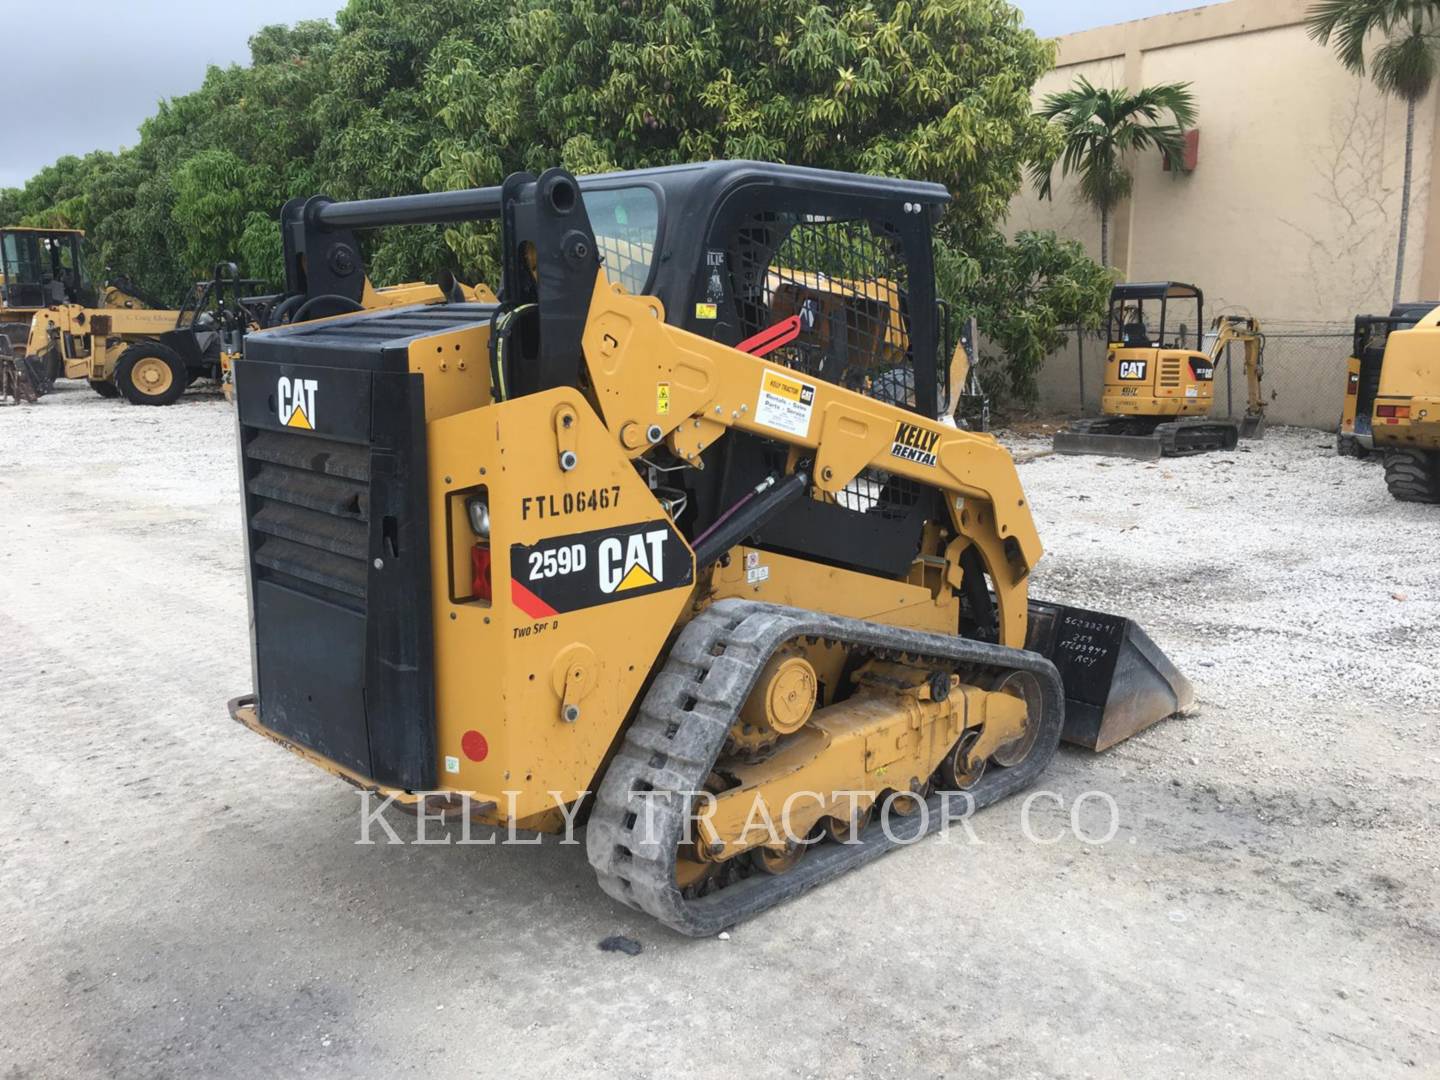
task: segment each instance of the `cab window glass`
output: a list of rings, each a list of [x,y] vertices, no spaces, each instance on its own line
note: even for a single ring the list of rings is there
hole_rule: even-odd
[[[619,283],[631,294],[643,293],[649,279],[655,255],[659,223],[659,207],[655,193],[648,187],[636,186],[608,190],[586,191],[583,197],[599,251],[604,260],[604,270],[610,281]]]

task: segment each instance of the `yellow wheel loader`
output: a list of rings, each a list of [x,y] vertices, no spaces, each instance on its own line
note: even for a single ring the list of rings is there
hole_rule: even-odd
[[[1223,315],[1213,320],[1207,349],[1201,352],[1204,300],[1200,288],[1176,282],[1118,284],[1112,291],[1107,326],[1108,344],[1100,418],[1078,420],[1054,437],[1054,451],[1065,454],[1096,454],[1148,460],[1235,448],[1240,438],[1263,438],[1265,404],[1262,393],[1264,338],[1257,321],[1249,316]],[[1241,420],[1213,417],[1215,369],[1230,343],[1242,344],[1248,393],[1247,411]]]
[[[201,285],[178,310],[157,302],[121,276],[105,284],[98,297],[83,277],[80,230],[0,229],[0,341],[32,400],[45,392],[57,377],[84,379],[103,397],[120,397],[141,404],[170,404],[197,377],[218,374],[216,340],[210,326]]]
[[[51,305],[94,302],[94,295],[84,279],[81,246],[84,234],[79,230],[18,227],[0,227],[0,401],[9,396],[17,401],[34,401],[47,392],[61,371],[52,361],[29,350],[31,324],[36,313]]]
[[[1336,451],[1342,456],[1366,459],[1375,448],[1372,433],[1372,420],[1388,338],[1391,332],[1410,328],[1440,305],[1433,302],[1410,302],[1394,306],[1388,316],[1362,315],[1355,318],[1352,353],[1347,362],[1346,383],[1341,416],[1337,429]]]
[[[1393,331],[1388,336],[1375,392],[1371,428],[1374,449],[1384,455],[1385,482],[1392,496],[1404,502],[1440,503],[1440,307],[1435,307],[1411,328]]]
[[[951,399],[934,282],[932,226],[950,196],[941,185],[729,160],[581,178],[559,169],[510,176],[502,187],[337,204],[319,196],[286,213],[310,272],[331,275],[324,292],[358,297],[363,287],[354,231],[398,225],[500,219],[503,268],[499,300],[402,307],[253,332],[235,366],[255,689],[229,704],[233,718],[334,775],[426,816],[555,833],[582,822],[588,858],[605,892],[687,935],[715,933],[1036,782],[1063,738],[1099,750],[1190,704],[1191,685],[1130,619],[1031,599],[1027,587],[1043,549],[1012,459],[994,438],[936,417]],[[845,280],[844,305],[818,275]]]
[[[111,289],[108,294],[121,301],[123,306],[96,308],[75,304],[50,306],[34,315],[26,350],[32,355],[43,356],[64,378],[83,379],[103,398],[122,398],[134,405],[172,405],[196,379],[219,377],[219,343],[214,314],[210,309],[211,284],[198,283],[178,309],[139,306],[130,291]]]

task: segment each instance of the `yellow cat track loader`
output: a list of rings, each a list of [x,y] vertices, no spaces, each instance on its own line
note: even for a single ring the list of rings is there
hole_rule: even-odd
[[[1355,317],[1352,353],[1347,361],[1346,384],[1337,432],[1336,451],[1342,456],[1366,459],[1375,448],[1372,432],[1373,414],[1389,335],[1393,332],[1410,328],[1439,306],[1435,301],[1397,304],[1387,316],[1361,315]]]
[[[1192,340],[1199,346],[1204,303],[1200,288],[1175,282],[1117,284],[1111,293],[1107,352],[1101,417],[1076,421],[1054,439],[1054,451],[1065,454],[1096,454],[1149,460],[1236,448],[1239,440],[1263,438],[1265,404],[1262,393],[1264,338],[1257,321],[1249,316],[1223,315],[1214,319],[1207,351],[1191,347]],[[1210,416],[1214,402],[1214,375],[1220,358],[1230,343],[1242,344],[1248,392],[1247,411],[1240,420]]]
[[[1436,307],[1408,329],[1394,330],[1386,340],[1382,367],[1378,374],[1370,428],[1375,449],[1383,453],[1386,484],[1393,498],[1407,502],[1440,503],[1440,307]]]
[[[730,160],[581,178],[559,169],[512,176],[499,188],[344,203],[316,197],[289,212],[291,234],[326,293],[354,296],[361,287],[355,229],[499,219],[503,268],[499,299],[368,312],[250,334],[235,370],[256,689],[229,704],[232,717],[338,777],[424,814],[555,833],[582,821],[588,858],[605,893],[687,935],[711,934],[940,827],[946,817],[1026,789],[1045,769],[1062,737],[1099,750],[1188,705],[1192,688],[1142,630],[1121,616],[1030,600],[1027,585],[1043,550],[1013,461],[995,439],[936,417],[950,394],[934,283],[932,228],[949,195],[940,185]]]

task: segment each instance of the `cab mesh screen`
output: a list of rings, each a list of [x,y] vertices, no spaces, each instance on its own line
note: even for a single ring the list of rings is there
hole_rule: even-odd
[[[768,212],[754,215],[739,229],[730,260],[731,289],[745,339],[798,316],[799,334],[793,341],[766,354],[767,360],[893,405],[913,406],[915,395],[906,301],[908,266],[903,246],[880,225],[863,219],[838,219],[801,214]],[[867,469],[832,500],[849,510],[903,518],[922,495],[919,485],[881,470]]]

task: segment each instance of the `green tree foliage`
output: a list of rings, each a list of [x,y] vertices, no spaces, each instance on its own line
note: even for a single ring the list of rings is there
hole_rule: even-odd
[[[197,91],[161,103],[132,149],[61,160],[36,176],[21,193],[0,193],[0,210],[13,216],[60,215],[88,230],[104,263],[125,271],[156,293],[174,295],[220,260],[239,259],[246,274],[276,278],[281,268],[276,214],[286,198],[322,192],[341,199],[495,184],[511,171],[560,164],[583,173],[720,157],[745,157],[939,181],[955,196],[941,228],[943,294],[962,310],[979,312],[992,339],[1014,359],[1010,387],[1023,398],[1033,393],[1034,352],[1063,324],[1098,316],[1093,267],[1073,245],[1024,237],[1009,245],[998,230],[1028,164],[1055,152],[1057,137],[1029,106],[1033,82],[1053,64],[1053,47],[1022,27],[1019,14],[1006,0],[476,0],[351,0],[334,21],[265,28],[252,38],[250,65],[211,69]],[[494,226],[468,225],[443,229],[390,230],[366,238],[368,267],[379,282],[428,277],[447,267],[472,280],[497,278]]]
[[[1030,89],[1053,62],[1053,47],[1021,28],[1018,12],[1003,0],[896,0],[819,4],[809,0],[568,0],[537,5],[510,20],[515,63],[499,82],[484,116],[501,153],[531,168],[568,156],[571,164],[626,168],[716,157],[744,157],[937,180],[957,193],[953,220],[971,228],[1001,219],[1020,184],[1020,165],[1045,149],[1045,125],[1031,115]]]
[[[982,373],[1000,369],[1007,380],[1001,386],[987,380],[987,388],[1004,400],[1033,403],[1036,395],[1036,377],[1046,358],[1066,342],[1066,328],[1094,329],[1100,325],[1115,276],[1087,257],[1080,242],[1060,238],[1054,231],[1021,231],[1010,244],[991,232],[970,257],[984,269],[968,286],[948,285],[950,291],[967,295],[984,338],[1000,351],[982,354]],[[943,288],[951,276],[965,271],[955,267],[956,257],[942,251],[938,269]]]
[[[1133,188],[1130,156],[1153,147],[1176,170],[1183,160],[1184,130],[1194,124],[1196,113],[1194,99],[1186,84],[1161,84],[1136,90],[1098,88],[1081,75],[1070,89],[1046,96],[1038,116],[1054,124],[1059,137],[1055,149],[1032,166],[1032,176],[1042,199],[1051,197],[1053,170],[1058,162],[1063,175],[1078,175],[1081,197],[1099,213],[1101,221],[1101,263],[1109,266],[1109,215]]]

